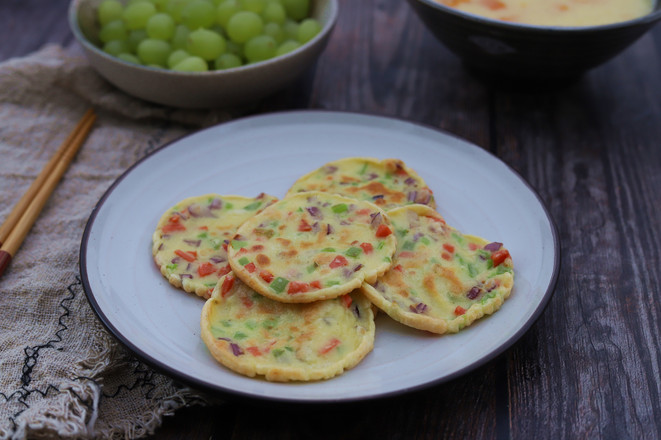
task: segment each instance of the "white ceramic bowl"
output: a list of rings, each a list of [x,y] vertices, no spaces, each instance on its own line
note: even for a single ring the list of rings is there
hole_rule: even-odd
[[[318,35],[301,47],[285,55],[265,61],[227,70],[196,73],[184,73],[136,65],[123,61],[104,52],[95,44],[98,40],[99,25],[96,19],[96,7],[103,0],[72,0],[69,10],[69,23],[75,37],[82,46],[91,65],[100,75],[120,89],[129,94],[154,103],[183,108],[224,108],[247,105],[267,96],[290,84],[315,62],[325,47],[338,17],[338,0],[311,0],[311,15],[322,23],[322,29]]]

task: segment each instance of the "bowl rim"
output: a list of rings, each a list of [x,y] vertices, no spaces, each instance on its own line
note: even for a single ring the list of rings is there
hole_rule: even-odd
[[[543,34],[577,34],[592,33],[623,28],[627,28],[642,25],[651,25],[660,20],[661,20],[661,0],[655,0],[652,11],[642,16],[629,20],[599,25],[583,26],[548,26],[502,21],[463,11],[442,4],[435,0],[408,0],[413,3],[422,3],[429,7],[458,18],[467,20],[477,24],[481,24],[502,30],[508,30],[532,32]]]
[[[328,20],[324,23],[320,32],[312,39],[291,52],[263,61],[222,70],[211,70],[203,72],[187,72],[175,71],[165,68],[159,68],[128,62],[105,52],[89,40],[83,33],[78,21],[78,9],[82,3],[89,0],[72,0],[69,5],[68,12],[68,18],[69,26],[76,40],[87,50],[111,62],[117,63],[137,70],[164,75],[182,77],[219,76],[225,76],[259,70],[264,67],[281,63],[293,58],[319,43],[329,35],[337,22],[339,14],[339,0],[327,0],[330,9]]]

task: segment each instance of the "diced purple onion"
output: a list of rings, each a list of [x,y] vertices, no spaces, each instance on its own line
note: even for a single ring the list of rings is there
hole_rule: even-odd
[[[201,245],[201,240],[196,240],[184,239],[183,241],[187,244],[191,246],[198,247]]]
[[[174,257],[171,261],[172,264],[176,264],[180,262],[181,260],[181,258],[179,257]]]
[[[346,268],[343,269],[343,274],[345,278],[350,278],[354,271],[350,269]]]
[[[232,342],[230,341],[232,340],[226,337],[219,337],[216,339],[220,340],[224,340],[228,342]]]
[[[226,259],[222,257],[218,257],[214,256],[215,257],[210,257],[209,259],[212,263],[216,264],[221,263],[226,261]]]
[[[497,242],[493,242],[484,246],[483,250],[484,249],[488,251],[493,252],[497,251],[502,247],[502,243]]]
[[[412,238],[414,242],[417,242],[424,234],[419,232],[415,234],[414,234],[413,238]]]
[[[191,263],[188,263],[186,269],[187,271],[191,270],[192,266]]]
[[[359,308],[357,304],[354,304],[352,308],[352,311],[356,317],[360,319],[360,312]]]
[[[410,202],[415,202],[417,197],[417,191],[410,191],[407,196],[407,200]]]
[[[468,299],[472,300],[476,299],[479,295],[481,290],[478,286],[475,286],[471,288],[471,289],[466,295]]]
[[[416,182],[415,178],[409,177],[403,182],[407,185],[414,185]]]
[[[223,205],[222,200],[218,198],[214,198],[211,202],[209,206],[209,209],[221,209]]]
[[[334,230],[331,224],[327,224],[326,233],[326,235],[329,235],[333,233],[334,231]]]
[[[358,264],[358,265],[354,267],[353,272],[356,272],[360,270],[363,266],[363,264]]]
[[[374,200],[380,199],[384,198],[384,195],[382,194],[377,194],[379,195],[375,195],[371,198]]]
[[[383,220],[382,216],[380,212],[375,213],[371,214],[370,215],[372,219],[371,222],[371,226],[373,227],[377,227],[382,224]]]
[[[337,171],[338,167],[334,166],[330,165],[332,166],[326,166],[324,169],[327,174],[332,174]]]
[[[236,344],[234,343],[230,343],[230,346],[234,355],[238,357],[239,356],[244,354],[243,350]]]
[[[319,230],[319,224],[318,222],[314,222],[311,226],[311,232],[317,233]]]
[[[161,243],[158,248],[158,251],[162,251],[164,247],[164,245],[165,244]]]
[[[181,278],[186,278],[191,279],[194,277],[190,274],[183,273],[181,274],[180,275]]]
[[[192,205],[188,206],[188,211],[191,215],[193,217],[199,217],[200,215],[200,208],[198,204],[190,204]]]
[[[372,172],[368,175],[366,180],[373,180],[377,178],[378,176],[378,174]]]
[[[306,209],[310,215],[314,218],[322,218],[320,209],[319,208],[315,206],[310,206],[312,207],[307,207]]]
[[[424,303],[420,302],[415,305],[410,305],[409,307],[411,311],[417,314],[419,314],[424,313],[427,309],[427,305]]]
[[[416,198],[416,203],[423,204],[428,204],[431,200],[431,196],[432,196],[431,192],[427,191],[421,191]]]

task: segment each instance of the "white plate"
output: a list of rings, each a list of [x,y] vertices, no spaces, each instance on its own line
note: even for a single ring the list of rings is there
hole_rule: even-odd
[[[493,155],[456,137],[401,120],[347,113],[306,111],[271,114],[246,118],[205,129],[163,147],[136,163],[111,186],[92,213],[83,237],[80,262],[84,288],[91,305],[107,328],[139,357],[173,377],[199,388],[261,399],[300,402],[343,402],[387,396],[439,383],[461,375],[490,360],[510,346],[532,325],[550,298],[557,279],[559,264],[559,245],[554,223],[537,195],[524,180]],[[399,325],[384,314],[378,315],[375,347],[357,367],[331,380],[311,383],[274,383],[238,375],[219,365],[209,354],[200,337],[199,321],[203,300],[170,286],[153,263],[151,252],[151,236],[162,213],[182,199],[210,192],[254,196],[263,191],[281,198],[296,178],[332,160],[352,156],[402,159],[422,176],[435,193],[438,209],[449,224],[467,233],[506,243],[515,264],[515,282],[512,294],[500,311],[455,335],[436,336]]]

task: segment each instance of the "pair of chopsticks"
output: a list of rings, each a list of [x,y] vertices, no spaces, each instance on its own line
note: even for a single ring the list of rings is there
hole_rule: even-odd
[[[26,192],[17,203],[0,228],[0,277],[20,246],[39,215],[43,207],[71,162],[73,158],[86,139],[96,119],[94,109],[89,109],[81,119],[40,173]]]

